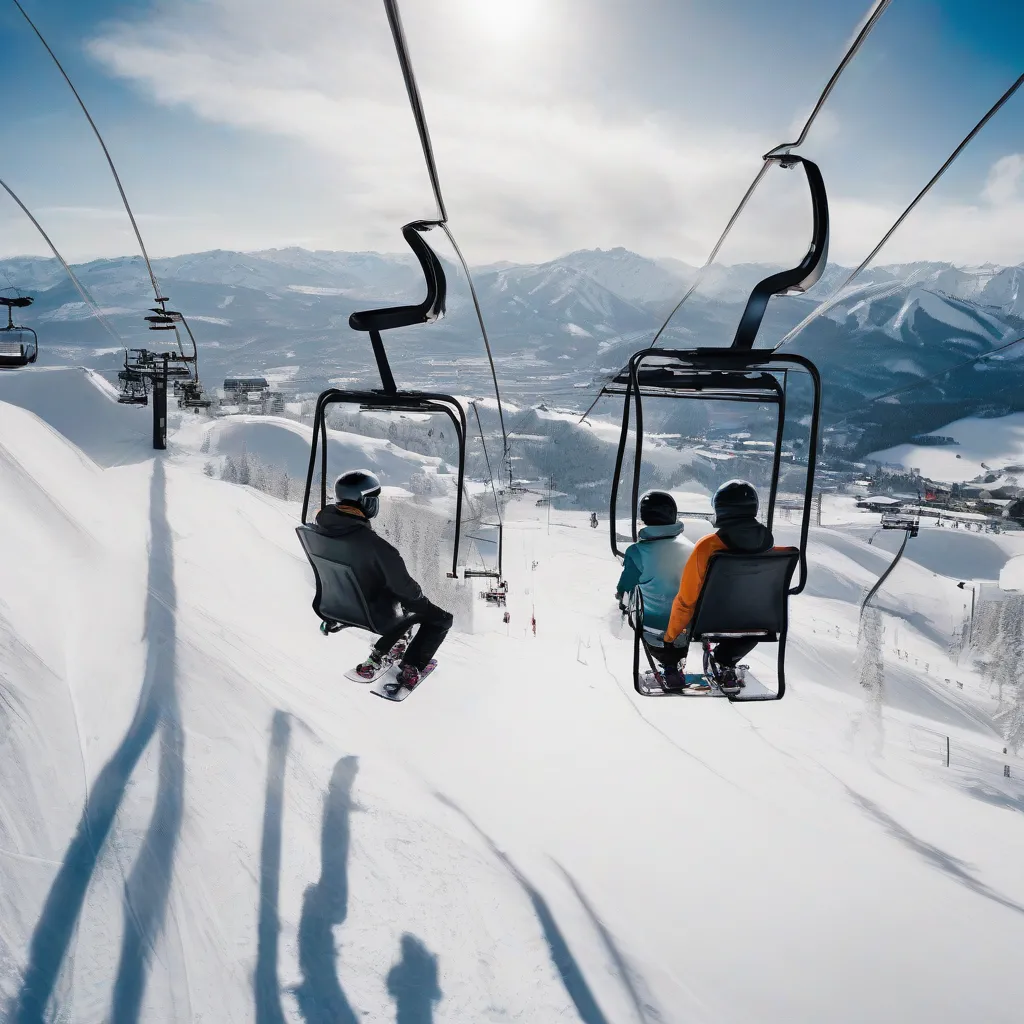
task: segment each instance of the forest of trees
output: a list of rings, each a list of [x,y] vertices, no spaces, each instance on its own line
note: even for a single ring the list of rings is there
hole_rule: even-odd
[[[218,474],[214,462],[207,462],[204,467],[207,476],[218,475],[224,481],[249,486],[283,500],[301,497],[300,489],[296,487],[292,479],[283,467],[267,465],[258,456],[248,452],[244,448],[238,456],[226,456],[220,466]]]
[[[997,718],[1001,723],[1008,747],[1016,753],[1024,744],[1024,595],[1004,594],[1001,600],[979,599],[975,613],[972,647],[984,653],[979,659],[985,679],[996,688],[998,704]]]

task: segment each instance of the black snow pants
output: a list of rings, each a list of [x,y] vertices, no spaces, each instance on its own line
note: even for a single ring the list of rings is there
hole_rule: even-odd
[[[410,613],[380,637],[374,647],[379,654],[386,655],[412,625],[418,624],[417,630],[402,659],[402,664],[410,664],[421,672],[433,657],[445,638],[453,623],[453,615],[424,598],[413,607],[409,609]]]

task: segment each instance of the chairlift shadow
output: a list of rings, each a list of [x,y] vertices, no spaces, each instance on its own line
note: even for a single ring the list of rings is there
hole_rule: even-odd
[[[547,902],[541,894],[520,871],[514,863],[460,806],[443,794],[435,792],[435,797],[465,820],[480,837],[491,851],[504,865],[528,897],[541,928],[548,948],[550,958],[583,1024],[610,1024],[601,1010],[581,968],[574,956]]]
[[[278,964],[280,928],[279,904],[285,772],[290,742],[291,725],[290,716],[281,710],[275,710],[272,721],[264,807],[260,860],[257,961],[253,981],[256,1016],[256,1024],[284,1024],[285,1019],[281,1003]]]
[[[72,942],[92,877],[133,773],[158,727],[163,726],[157,793],[154,814],[135,865],[125,884],[125,929],[112,1006],[112,1021],[137,1021],[150,958],[164,920],[171,882],[171,870],[182,818],[184,770],[184,741],[175,685],[176,606],[172,539],[166,515],[166,483],[163,462],[155,461],[150,490],[151,539],[145,625],[146,667],[136,712],[120,745],[97,775],[76,830],[52,884],[30,942],[28,963],[9,1018],[13,1024],[43,1024],[60,971]]]

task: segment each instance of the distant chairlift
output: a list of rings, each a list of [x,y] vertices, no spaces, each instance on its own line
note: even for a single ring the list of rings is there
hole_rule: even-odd
[[[8,324],[0,329],[0,368],[21,368],[35,363],[38,355],[38,341],[36,332],[31,328],[14,324],[13,318],[13,308],[25,308],[32,304],[34,299],[28,296],[0,297],[0,305],[6,306],[8,313]]]
[[[497,563],[494,569],[481,569],[465,568],[463,574],[465,578],[476,578],[489,579],[494,581],[487,589],[479,592],[479,597],[489,604],[493,604],[499,607],[504,607],[507,601],[508,583],[503,579],[502,568],[503,534],[503,525],[500,520],[495,526],[498,531],[497,552]]]
[[[785,431],[788,376],[794,371],[808,374],[814,392],[808,432],[807,467],[799,547],[787,550],[792,560],[777,552],[741,556],[730,553],[715,555],[700,602],[705,614],[695,614],[691,642],[718,636],[756,636],[779,644],[778,689],[774,693],[730,696],[732,701],[780,699],[785,692],[784,659],[788,596],[802,592],[807,580],[807,547],[820,419],[821,383],[817,369],[807,357],[752,348],[771,296],[804,292],[820,278],[827,261],[829,226],[827,194],[819,168],[811,161],[781,150],[769,155],[783,167],[802,166],[811,193],[813,220],[812,241],[799,266],[767,277],[752,288],[731,347],[668,350],[651,347],[638,352],[601,393],[623,397],[623,416],[611,490],[609,521],[612,552],[622,558],[616,530],[618,493],[632,419],[635,423],[631,509],[632,539],[636,541],[641,472],[644,446],[643,398],[658,397],[775,405],[777,416],[770,489],[765,508],[768,529],[773,525]],[[720,583],[732,576],[732,585],[743,589],[743,575],[750,575],[751,595],[756,591],[760,606],[744,607],[748,621],[730,620]],[[649,695],[639,676],[639,652],[641,645],[651,660],[650,637],[645,634],[641,613],[630,618],[635,632],[634,685],[638,692]],[[791,585],[793,570],[799,567],[799,583]],[[704,617],[710,626],[702,633]]]

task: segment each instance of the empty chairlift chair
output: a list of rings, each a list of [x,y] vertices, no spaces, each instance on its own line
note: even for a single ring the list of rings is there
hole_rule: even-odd
[[[20,368],[35,363],[38,353],[38,341],[36,332],[32,328],[16,325],[13,320],[13,308],[26,308],[33,303],[34,298],[26,296],[0,297],[0,305],[5,306],[8,312],[8,324],[0,328],[0,368]]]

